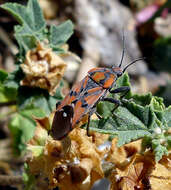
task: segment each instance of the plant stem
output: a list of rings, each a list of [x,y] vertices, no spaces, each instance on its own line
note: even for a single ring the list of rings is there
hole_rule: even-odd
[[[11,101],[9,102],[0,102],[0,107],[8,106],[15,105],[16,105],[16,101]]]
[[[25,183],[23,181],[23,177],[21,176],[14,176],[4,175],[0,175],[0,185],[4,186],[9,185],[9,186],[14,185],[21,184]]]

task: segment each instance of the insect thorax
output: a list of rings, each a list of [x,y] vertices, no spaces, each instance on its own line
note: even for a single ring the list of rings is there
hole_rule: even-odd
[[[113,87],[113,86],[115,82],[117,77],[115,73],[113,73],[110,69],[104,68],[93,68],[95,69],[91,69],[88,73],[90,78],[98,84],[104,88],[108,89],[109,88]]]

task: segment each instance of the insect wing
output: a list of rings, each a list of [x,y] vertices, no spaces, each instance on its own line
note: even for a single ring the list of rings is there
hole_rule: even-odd
[[[55,112],[55,114],[52,125],[51,134],[53,138],[53,139],[58,140],[59,140],[65,137],[72,129],[72,122],[74,111],[72,106],[68,105],[67,105]]]
[[[83,80],[75,84],[71,90],[70,91],[68,95],[66,95],[66,96],[60,103],[57,107],[57,111],[61,109],[65,106],[67,105],[71,105],[72,101],[73,103],[74,101],[79,99],[80,93],[81,91],[82,93],[82,87],[85,79],[83,79]]]
[[[94,107],[101,97],[103,97],[106,91],[106,90],[101,87],[94,87],[96,88],[89,89],[86,93],[86,95],[82,96],[76,103],[74,107],[74,113],[72,126],[74,129],[75,124],[81,120],[83,116],[87,114],[91,109],[92,108]]]

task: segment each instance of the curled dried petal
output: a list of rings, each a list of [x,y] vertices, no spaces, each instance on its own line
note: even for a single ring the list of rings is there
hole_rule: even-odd
[[[21,82],[21,85],[31,86],[43,88],[48,90],[51,95],[55,95],[54,94],[59,83],[61,79],[64,74],[67,64],[65,62],[60,56],[60,55],[55,54],[51,49],[46,47],[42,44],[38,42],[37,44],[37,48],[34,50],[29,50],[26,54],[26,58],[25,62],[21,65],[21,67],[26,76],[25,77]]]

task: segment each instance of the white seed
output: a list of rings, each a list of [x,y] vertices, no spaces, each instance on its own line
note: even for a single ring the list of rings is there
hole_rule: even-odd
[[[160,139],[160,143],[162,144],[165,143],[165,139]]]
[[[108,148],[109,150],[111,146],[111,142],[110,141],[106,141],[106,142],[98,146],[98,150],[102,151]]]
[[[67,117],[67,113],[65,112],[63,112],[63,117]]]
[[[161,128],[157,127],[156,129],[155,127],[155,133],[157,134],[161,134],[162,130],[161,132]]]
[[[79,164],[80,162],[80,160],[76,157],[74,157],[74,164]]]
[[[121,177],[117,174],[118,175],[115,175],[116,182],[120,180]]]

